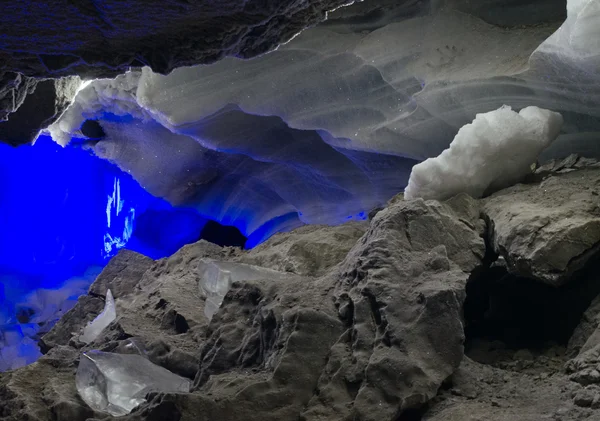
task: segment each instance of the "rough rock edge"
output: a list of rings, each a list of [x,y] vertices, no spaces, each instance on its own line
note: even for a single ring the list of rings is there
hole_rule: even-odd
[[[517,274],[555,286],[563,285],[590,260],[595,258],[600,250],[600,210],[598,203],[600,180],[597,169],[599,165],[595,160],[581,158],[576,155],[572,155],[559,162],[552,161],[537,169],[530,183],[516,185],[503,190],[483,200],[483,213],[490,227],[489,240],[495,253],[504,258],[511,273]]]

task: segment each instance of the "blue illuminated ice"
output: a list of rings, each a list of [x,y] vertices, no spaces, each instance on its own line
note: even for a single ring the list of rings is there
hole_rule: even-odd
[[[462,127],[448,148],[435,158],[430,158],[413,167],[404,196],[407,199],[419,198],[444,200],[462,192],[467,193],[476,198],[482,197],[486,192],[492,192],[519,182],[532,171],[532,166],[536,161],[540,153],[556,139],[563,124],[563,117],[558,113],[534,107],[524,108],[518,113],[505,106],[495,111],[478,114],[473,122]]]
[[[79,339],[85,343],[90,343],[94,341],[106,327],[108,327],[116,318],[116,307],[114,298],[110,289],[108,288],[105,299],[105,306],[102,312],[92,321],[85,326],[82,334]]]

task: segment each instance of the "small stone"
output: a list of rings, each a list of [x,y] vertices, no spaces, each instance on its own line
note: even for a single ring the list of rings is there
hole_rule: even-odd
[[[596,383],[600,383],[600,373],[598,370],[591,368],[586,368],[569,376],[569,379],[583,385],[587,385]]]
[[[597,389],[585,388],[576,393],[573,400],[576,405],[582,407],[591,407],[595,397],[597,396]]]

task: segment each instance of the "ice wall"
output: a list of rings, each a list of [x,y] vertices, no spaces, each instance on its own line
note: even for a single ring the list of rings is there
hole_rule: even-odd
[[[173,204],[192,206],[202,215],[239,228],[254,245],[270,233],[304,223],[334,224],[363,215],[406,186],[412,165],[446,150],[459,129],[480,114],[507,105],[517,110],[532,105],[562,113],[565,123],[558,141],[544,152],[546,157],[576,151],[600,155],[594,139],[600,129],[600,98],[598,68],[597,17],[599,0],[569,0],[568,19],[563,25],[557,2],[530,2],[521,7],[490,0],[481,5],[459,0],[437,2],[387,2],[381,7],[360,3],[331,14],[329,22],[306,31],[276,51],[251,60],[228,58],[211,65],[181,68],[164,77],[147,69],[131,72],[114,80],[96,81],[80,93],[76,103],[50,131],[55,140],[65,144],[86,119],[98,119],[108,136],[93,147],[95,153],[130,173],[147,190]]]
[[[365,219],[369,210],[403,188],[402,179],[392,174],[407,173],[415,161],[404,157],[350,149],[344,143],[322,130],[304,130],[292,128],[279,117],[249,114],[236,105],[227,105],[200,120],[173,127],[140,104],[134,112],[129,110],[143,82],[140,78],[137,90],[126,82],[137,78],[129,74],[114,81],[97,81],[84,90],[77,103],[61,121],[49,129],[54,138],[62,143],[76,132],[85,118],[99,119],[107,137],[91,147],[96,155],[112,162],[133,175],[145,189],[175,205],[193,207],[200,215],[240,229],[249,238],[246,246],[251,247],[275,232],[308,223],[338,224],[349,219]],[[175,98],[183,108],[194,102],[192,97]],[[190,88],[190,95],[198,95]]]

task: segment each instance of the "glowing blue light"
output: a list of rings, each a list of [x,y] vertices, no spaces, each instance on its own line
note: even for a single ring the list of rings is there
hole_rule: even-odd
[[[123,222],[122,235],[113,235],[109,232],[105,233],[104,238],[104,257],[110,257],[115,254],[118,250],[126,246],[130,239],[133,233],[134,222],[135,218],[135,208],[131,207],[125,217],[120,219]],[[118,217],[122,211],[125,201],[121,199],[120,179],[115,176],[112,194],[108,196],[107,207],[106,205],[107,228],[111,228],[112,214],[114,210],[116,220],[120,220]]]
[[[32,362],[40,355],[35,344],[30,339],[41,332],[31,327],[43,321],[46,328],[72,306],[114,254],[125,245],[136,251],[154,258],[161,258],[171,254],[186,243],[197,240],[206,219],[189,210],[174,208],[166,202],[147,193],[133,178],[110,163],[100,159],[78,145],[62,148],[45,136],[39,136],[35,146],[26,145],[15,149],[0,142],[0,229],[4,241],[0,242],[0,371],[18,365]],[[135,229],[139,218],[144,233]],[[156,215],[160,215],[160,225],[156,221]]]

